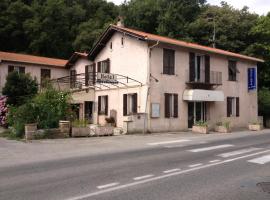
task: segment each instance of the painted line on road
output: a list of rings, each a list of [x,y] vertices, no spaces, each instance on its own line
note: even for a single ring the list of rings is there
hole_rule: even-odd
[[[157,145],[170,144],[175,143],[188,142],[192,140],[181,139],[183,140],[176,140],[168,141],[158,142],[148,143],[146,144],[152,146]]]
[[[262,165],[267,163],[270,162],[270,155],[265,155],[267,156],[264,156],[250,160],[247,161],[249,162],[259,164],[261,164]]]
[[[111,187],[112,187],[120,184],[117,182],[113,182],[115,183],[110,183],[105,185],[97,186],[98,189],[103,189]]]
[[[226,148],[234,146],[235,145],[229,144],[223,144],[225,145],[220,145],[207,147],[194,149],[188,150],[188,151],[197,153],[198,152],[208,151],[217,149]]]
[[[138,177],[133,178],[133,180],[140,180],[152,177],[155,175],[151,174],[148,174],[150,175],[146,175]]]
[[[168,174],[163,175],[150,178],[145,180],[141,180],[136,182],[129,183],[113,187],[98,191],[89,193],[87,194],[74,197],[66,199],[67,200],[82,200],[91,197],[96,196],[114,191],[127,188],[130,187],[142,184],[159,180],[164,179],[170,177],[176,176],[184,174],[202,169],[209,168],[207,167],[217,166],[225,163],[229,163],[235,161],[246,158],[270,152],[270,149],[267,150],[258,152],[251,154],[233,158],[214,163],[208,164],[194,168],[192,168],[185,170]]]
[[[261,150],[264,148],[260,148],[250,147],[252,148],[248,148],[234,151],[220,154],[218,156],[225,158],[229,157],[243,154],[248,153],[259,150]]]
[[[176,169],[172,169],[163,171],[163,173],[166,173],[164,174],[169,173],[170,173],[182,170],[178,168],[174,168]]]
[[[190,168],[197,167],[202,165],[202,163],[199,163],[195,164],[189,165]]]
[[[220,160],[216,159],[218,160],[212,160],[208,162],[210,163],[220,162]]]

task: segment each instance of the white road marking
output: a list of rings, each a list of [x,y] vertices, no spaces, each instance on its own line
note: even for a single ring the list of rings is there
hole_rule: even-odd
[[[181,140],[166,141],[160,142],[147,143],[147,145],[153,146],[154,145],[171,144],[174,143],[178,143],[191,141],[192,140],[188,140],[183,139]]]
[[[190,168],[197,167],[202,165],[202,163],[197,163],[199,164],[195,164],[189,165]]]
[[[223,144],[225,145],[220,145],[207,147],[194,149],[189,150],[187,151],[194,152],[200,152],[213,150],[217,149],[231,147],[235,145],[227,144]]]
[[[224,158],[225,158],[238,155],[246,153],[249,153],[255,151],[260,150],[263,148],[258,148],[250,147],[252,148],[243,149],[235,151],[225,153],[217,155]]]
[[[118,190],[123,189],[134,186],[142,184],[159,180],[164,179],[166,178],[180,175],[195,171],[202,169],[208,168],[213,166],[217,166],[225,163],[229,163],[235,161],[246,158],[270,152],[270,149],[267,150],[258,152],[251,154],[233,158],[214,163],[204,165],[194,168],[186,169],[188,170],[179,171],[172,173],[166,174],[159,176],[154,177],[144,180],[142,180],[134,182],[121,185],[115,187],[109,188],[103,190],[92,192],[87,194],[69,198],[65,200],[82,200],[90,197],[97,196],[102,194],[107,193]]]
[[[133,178],[133,180],[140,180],[152,177],[155,175],[151,174],[148,174],[150,175],[146,175],[138,177]]]
[[[213,163],[221,161],[217,159],[218,160],[213,160],[209,161],[209,163]]]
[[[262,164],[260,165],[265,164],[269,162],[270,162],[270,155],[265,155],[267,156],[264,156],[250,160],[247,161],[249,162],[258,164]]]
[[[164,171],[162,172],[164,173],[170,173],[182,170],[178,168],[174,168],[176,169],[172,169]]]
[[[175,148],[184,147],[186,145],[172,145],[168,146],[163,146],[166,148]]]
[[[97,186],[98,189],[103,189],[111,187],[118,185],[120,184],[116,182],[113,183],[110,183],[105,185]]]

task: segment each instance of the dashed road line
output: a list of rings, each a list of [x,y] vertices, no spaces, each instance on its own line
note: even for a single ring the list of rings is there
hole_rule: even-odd
[[[195,164],[189,165],[190,168],[197,167],[202,165],[202,163],[199,163]]]
[[[250,160],[247,161],[249,162],[259,164],[261,164],[262,165],[267,163],[270,162],[270,155],[265,155],[267,156],[264,156]]]
[[[119,183],[117,182],[113,182],[115,183],[110,183],[105,185],[97,186],[98,189],[104,189],[115,186],[119,185]]]
[[[213,166],[217,166],[226,163],[228,163],[242,159],[258,155],[268,153],[270,152],[270,149],[267,150],[258,152],[229,159],[221,161],[222,162],[211,163],[204,165],[198,167],[190,168],[186,170],[179,171],[158,176],[157,176],[147,179],[134,182],[121,185],[118,185],[114,187],[107,188],[103,190],[92,192],[82,195],[75,196],[75,197],[68,198],[65,200],[81,200],[95,196],[101,195],[107,193],[118,190],[128,188],[134,186],[159,180],[164,179],[166,178],[180,175],[195,171],[202,169],[208,168]]]
[[[133,178],[133,180],[140,180],[150,178],[154,176],[153,174],[150,174],[146,175]]]
[[[258,148],[252,147],[250,148],[242,149],[230,152],[219,154],[218,156],[225,158],[238,155],[252,152],[255,151],[260,150],[263,148]]]
[[[208,151],[217,149],[226,148],[234,146],[235,145],[229,144],[225,144],[221,145],[213,146],[208,147],[200,148],[188,150],[188,151],[196,153],[199,152]]]
[[[210,163],[220,162],[222,160],[220,160],[216,159],[218,160],[212,160],[208,162]]]
[[[156,145],[171,144],[175,143],[188,142],[192,140],[181,139],[183,140],[178,140],[166,141],[158,142],[148,143],[146,144],[152,146]]]
[[[172,169],[163,171],[163,173],[166,173],[164,174],[169,173],[170,173],[182,170],[178,168],[174,168],[176,169]]]

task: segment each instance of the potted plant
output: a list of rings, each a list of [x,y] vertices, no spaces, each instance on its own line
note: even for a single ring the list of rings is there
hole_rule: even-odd
[[[262,124],[261,123],[257,121],[254,121],[250,123],[249,124],[248,126],[249,130],[254,131],[259,131],[263,129]]]
[[[114,126],[116,126],[114,117],[109,117],[105,118],[106,122],[108,125],[116,127]]]
[[[198,133],[208,134],[209,132],[209,130],[207,122],[201,121],[196,121],[192,128],[192,131]]]
[[[227,133],[231,132],[230,122],[228,121],[224,121],[226,122],[217,122],[215,127],[215,131],[221,133]]]
[[[81,137],[90,136],[90,127],[89,129],[87,120],[74,120],[72,123],[72,137]]]

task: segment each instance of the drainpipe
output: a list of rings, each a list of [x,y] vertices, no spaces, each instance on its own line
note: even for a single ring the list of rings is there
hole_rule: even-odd
[[[148,69],[147,76],[147,85],[146,83],[147,87],[146,99],[145,106],[145,112],[144,121],[143,134],[145,134],[146,130],[146,119],[147,107],[149,95],[150,85],[150,65],[151,49],[152,49],[157,46],[159,45],[159,41],[156,41],[156,44],[153,45],[148,48],[148,61],[147,66],[148,64],[147,69]]]

